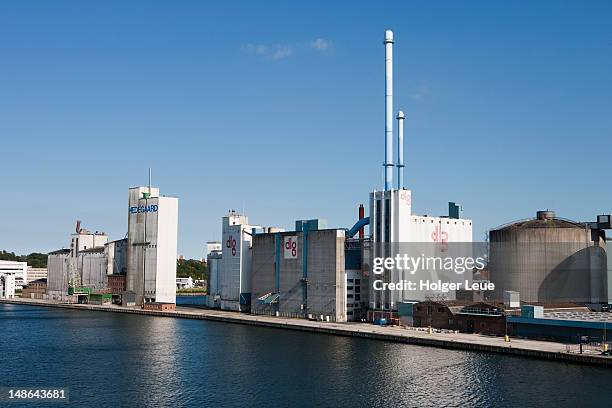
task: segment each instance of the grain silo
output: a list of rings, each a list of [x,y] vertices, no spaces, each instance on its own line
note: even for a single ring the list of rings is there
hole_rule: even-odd
[[[556,303],[563,302],[596,303],[607,302],[607,292],[605,234],[603,230],[591,228],[589,224],[576,222],[556,217],[554,211],[538,211],[536,218],[519,221],[499,227],[490,231],[489,265],[490,279],[495,285],[495,291],[492,298],[503,299],[503,292],[508,290],[520,292],[521,301],[530,302]]]

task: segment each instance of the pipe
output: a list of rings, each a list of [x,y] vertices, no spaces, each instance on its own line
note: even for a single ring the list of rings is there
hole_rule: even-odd
[[[404,164],[404,123],[405,117],[403,111],[399,110],[396,118],[398,122],[398,162],[397,166],[398,170],[398,180],[397,189],[404,189],[404,173],[403,168],[405,167]]]
[[[347,230],[346,234],[346,238],[350,238],[354,236],[361,229],[370,223],[370,217],[365,217],[365,218],[358,220],[356,224],[349,230]]]
[[[393,184],[393,102],[393,32],[386,29],[384,42],[385,48],[385,155],[383,167],[385,172],[384,183],[384,191],[392,190]]]
[[[365,218],[365,213],[363,204],[361,204],[360,203],[358,215],[360,221],[361,220],[364,218]],[[362,240],[364,239],[364,228],[362,227],[359,231],[359,239]]]

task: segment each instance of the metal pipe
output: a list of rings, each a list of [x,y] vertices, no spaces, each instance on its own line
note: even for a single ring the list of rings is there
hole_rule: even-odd
[[[384,187],[385,191],[391,190],[393,186],[393,105],[393,32],[390,30],[386,30],[384,39],[385,51],[385,145],[384,172],[385,170]]]
[[[398,170],[398,181],[397,188],[400,189],[404,188],[404,151],[404,123],[405,117],[403,111],[399,110],[396,118],[398,122],[398,162],[397,166]]]

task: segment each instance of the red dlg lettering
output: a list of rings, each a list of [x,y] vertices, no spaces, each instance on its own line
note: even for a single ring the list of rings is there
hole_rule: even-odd
[[[236,254],[236,240],[230,235],[227,241],[226,242],[226,248],[231,248],[231,252],[232,256],[235,256]]]

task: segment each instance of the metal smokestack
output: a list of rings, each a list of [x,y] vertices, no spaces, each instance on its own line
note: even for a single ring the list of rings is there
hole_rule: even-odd
[[[404,186],[404,170],[403,172],[404,164],[404,123],[405,117],[403,111],[399,110],[396,118],[398,122],[398,161],[397,165],[398,171],[398,177],[397,188],[401,190]]]
[[[385,48],[385,157],[383,166],[385,171],[384,182],[384,187],[385,191],[393,189],[393,107],[393,32],[386,29],[384,42]]]

